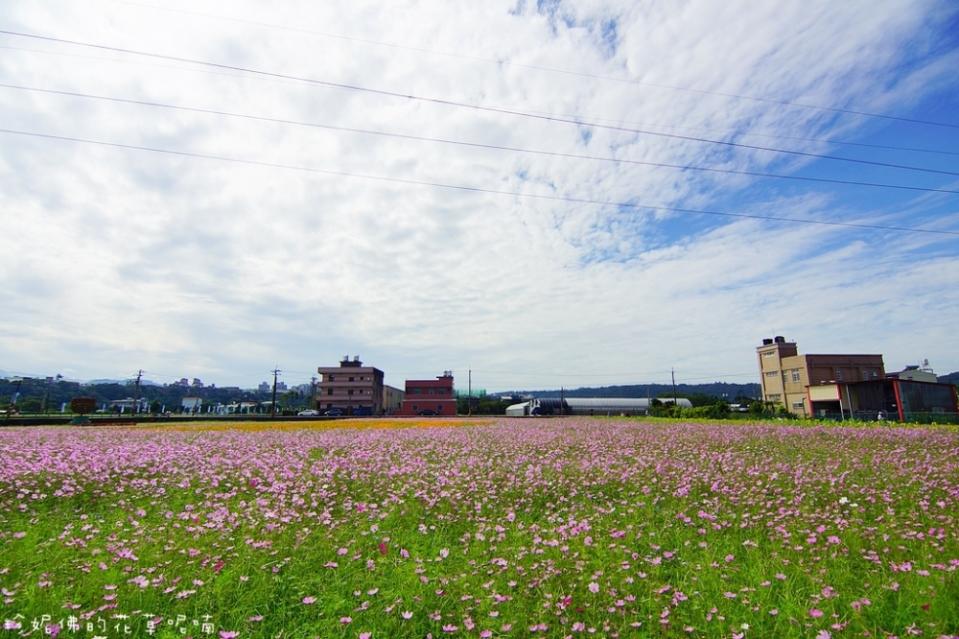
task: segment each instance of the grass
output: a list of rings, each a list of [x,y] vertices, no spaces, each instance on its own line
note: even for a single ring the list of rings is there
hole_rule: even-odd
[[[0,432],[0,618],[10,626],[0,636],[16,636],[41,619],[63,637],[86,636],[85,624],[107,622],[101,636],[119,636],[125,623],[134,636],[171,637],[405,637],[630,637],[634,636],[753,637],[935,636],[959,634],[959,438],[953,430],[670,423],[635,420],[565,418],[550,420],[359,420],[124,427],[11,429]]]

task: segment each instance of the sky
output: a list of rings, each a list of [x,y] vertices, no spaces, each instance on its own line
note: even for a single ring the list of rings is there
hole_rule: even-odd
[[[959,370],[959,10],[947,0],[738,2],[613,0],[232,2],[205,0],[7,0],[0,4],[0,32],[0,54],[0,296],[0,369],[8,374],[123,379],[142,371],[154,382],[196,377],[220,385],[254,386],[279,367],[281,380],[297,385],[347,354],[385,371],[388,385],[454,370],[457,386],[503,390],[669,382],[758,382],[755,347],[776,334],[798,342],[800,353],[882,353],[888,371],[927,360],[939,374]]]

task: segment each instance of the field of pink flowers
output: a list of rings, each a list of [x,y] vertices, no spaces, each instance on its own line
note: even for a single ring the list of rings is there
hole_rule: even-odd
[[[769,425],[649,424],[634,420],[515,420],[437,429],[280,430],[124,428],[120,427],[0,429],[0,636],[121,637],[425,637],[935,637],[959,635],[959,435],[955,430],[804,428]]]

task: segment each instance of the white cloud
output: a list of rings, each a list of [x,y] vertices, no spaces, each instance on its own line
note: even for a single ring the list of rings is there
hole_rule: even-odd
[[[304,379],[315,366],[358,351],[400,385],[404,375],[472,366],[490,388],[626,381],[672,367],[709,374],[747,372],[755,368],[753,346],[774,331],[797,339],[804,351],[883,351],[891,368],[926,356],[942,368],[959,368],[953,324],[959,280],[955,244],[891,234],[575,204],[273,169],[4,135],[0,149],[0,217],[13,248],[0,253],[0,293],[14,302],[0,320],[0,355],[6,368],[46,372],[68,368],[88,377],[114,377],[142,367],[168,376],[195,375],[221,383],[254,383],[276,363]],[[901,113],[936,92],[956,91],[948,56],[917,55],[937,46],[936,24],[948,9],[937,3],[564,2],[538,12],[536,3],[258,3],[168,2],[164,11],[133,2],[14,2],[0,8],[1,27],[439,98],[681,132],[737,133],[743,141],[814,151],[831,150],[824,144],[754,138],[747,134],[817,137],[878,130],[862,118],[766,102],[656,88],[663,85]],[[851,194],[725,175],[484,150],[0,89],[0,113],[9,128],[413,180],[619,202],[748,211],[793,217],[920,223]],[[4,36],[0,81],[329,124],[562,152],[753,170],[801,171],[810,161],[593,127],[585,128]],[[535,70],[522,64],[637,80],[637,84]],[[170,10],[177,8],[296,28],[282,29]],[[921,211],[941,210],[949,200],[920,198]],[[906,180],[916,176],[876,173],[871,179]],[[615,49],[602,31],[615,23]],[[873,269],[876,255],[897,268]]]

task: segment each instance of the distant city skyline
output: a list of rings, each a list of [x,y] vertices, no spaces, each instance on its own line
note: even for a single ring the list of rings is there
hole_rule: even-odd
[[[165,384],[182,377],[253,389],[278,367],[286,385],[301,384],[348,352],[385,372],[387,385],[454,371],[458,389],[472,382],[491,391],[646,383],[721,381],[757,382],[755,350],[763,338],[781,334],[810,353],[881,353],[889,372],[927,359],[940,375],[959,370],[959,56],[959,5],[942,0],[908,2],[712,2],[556,1],[426,2],[405,6],[359,1],[261,3],[10,0],[0,6],[0,220],[6,241],[0,255],[0,368],[13,374],[63,375],[72,379],[144,377]]]

